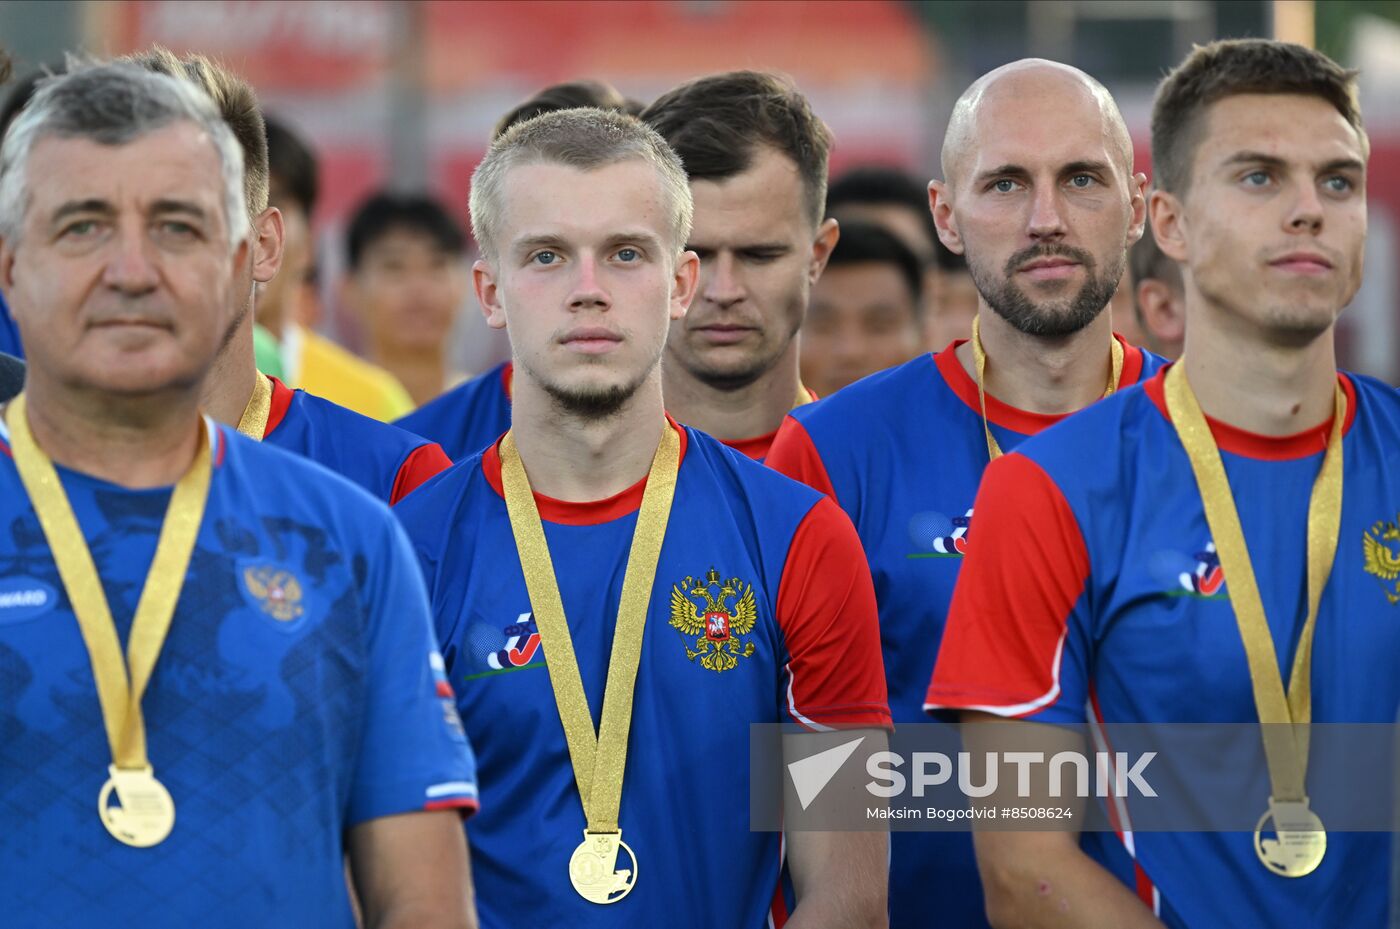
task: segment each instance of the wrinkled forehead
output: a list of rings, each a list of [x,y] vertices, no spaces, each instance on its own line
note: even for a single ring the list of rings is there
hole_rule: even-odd
[[[220,156],[213,142],[201,128],[190,122],[176,122],[118,144],[106,144],[87,137],[45,133],[36,139],[26,162],[26,183],[33,207],[77,200],[105,203],[113,208],[148,207],[152,202],[176,200],[196,203],[217,211],[222,201],[224,185]]]

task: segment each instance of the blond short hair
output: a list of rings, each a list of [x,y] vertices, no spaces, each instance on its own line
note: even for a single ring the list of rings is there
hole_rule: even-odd
[[[504,179],[511,168],[533,164],[555,164],[591,171],[627,159],[637,159],[654,166],[671,206],[674,239],[677,253],[684,247],[691,230],[694,209],[688,179],[678,156],[657,132],[636,118],[623,113],[593,108],[577,108],[545,113],[514,126],[492,142],[489,152],[472,175],[470,205],[473,234],[487,260],[496,259],[495,237],[500,225]]]

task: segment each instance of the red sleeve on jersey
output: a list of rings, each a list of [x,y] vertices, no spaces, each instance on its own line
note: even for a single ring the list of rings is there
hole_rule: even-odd
[[[804,426],[793,417],[787,416],[781,425],[769,451],[765,462],[769,467],[836,500],[836,493],[820,456]]]
[[[452,463],[438,443],[428,443],[418,447],[411,452],[400,466],[391,493],[390,505],[393,505],[430,478],[450,467]]]
[[[1079,525],[1062,493],[1040,466],[1022,454],[1010,453],[996,460],[984,473],[968,534],[969,550],[958,579],[924,709],[976,709],[1007,716],[1030,716],[1056,703],[1062,695],[1060,673],[1072,611],[1084,590],[1089,571],[1088,553]]]
[[[784,707],[794,721],[814,729],[861,726],[891,728],[873,585],[860,542],[849,519],[830,498],[823,498],[808,512],[794,534],[779,586],[776,613],[789,656]]]

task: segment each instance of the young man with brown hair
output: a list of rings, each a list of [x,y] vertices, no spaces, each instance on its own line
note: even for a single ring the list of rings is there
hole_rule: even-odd
[[[1130,820],[1120,832],[985,832],[975,838],[993,922],[1028,927],[1380,926],[1387,920],[1389,833],[1326,833],[1327,797],[1309,807],[1308,751],[1297,749],[1292,726],[1314,723],[1393,723],[1400,700],[1400,623],[1395,604],[1394,516],[1400,509],[1400,398],[1391,386],[1336,370],[1334,321],[1359,288],[1366,231],[1366,139],[1357,105],[1354,76],[1315,50],[1281,42],[1242,39],[1198,47],[1159,87],[1151,120],[1157,184],[1150,203],[1153,231],[1164,253],[1183,266],[1188,320],[1183,359],[1136,389],[1111,398],[1028,441],[990,465],[977,498],[972,547],[958,584],[927,700],[931,709],[961,710],[964,721],[991,722],[1007,717],[1057,723],[1261,723],[1268,771],[1228,802],[1263,814],[1250,832],[1133,832]]]
[[[1075,68],[1029,59],[999,68],[976,81],[959,99],[943,148],[944,179],[930,184],[933,215],[946,246],[965,255],[983,307],[972,337],[864,380],[823,401],[792,412],[773,446],[769,465],[833,496],[856,524],[875,580],[887,676],[896,724],[925,720],[922,705],[964,553],[979,544],[967,529],[978,484],[989,461],[1081,408],[1153,371],[1160,360],[1114,336],[1106,308],[1145,217],[1144,176],[1133,171],[1131,142],[1115,101],[1097,81]],[[892,845],[892,924],[900,929],[928,926],[926,899],[939,898],[941,919],[954,926],[985,926],[971,841],[965,833],[895,832]]]
[[[885,923],[887,840],[883,833],[751,832],[747,804],[750,724],[789,722],[810,729],[888,726],[872,590],[850,522],[831,501],[727,450],[712,438],[665,415],[661,364],[670,325],[682,319],[695,290],[699,261],[684,249],[693,207],[681,162],[654,130],[622,113],[577,109],[541,115],[495,140],[471,182],[472,223],[484,257],[474,266],[474,286],[490,325],[509,331],[515,367],[514,424],[502,439],[432,481],[397,508],[424,565],[449,674],[480,760],[486,793],[471,834],[483,927],[667,925],[676,929],[764,926],[870,929]],[[794,911],[781,879],[786,864],[796,890]]]
[[[700,429],[753,458],[763,461],[786,412],[815,398],[800,380],[798,333],[806,314],[810,293],[838,239],[837,222],[825,217],[830,132],[795,85],[774,75],[747,70],[698,78],[660,96],[640,116],[665,138],[684,163],[695,200],[695,222],[687,247],[701,258],[701,272],[696,301],[685,318],[672,325],[663,372],[667,408],[681,421]]]
[[[281,380],[258,372],[253,349],[253,307],[257,285],[269,284],[281,271],[285,232],[280,209],[269,205],[270,157],[263,117],[254,90],[242,79],[202,56],[188,55],[182,58],[160,47],[126,58],[145,69],[188,80],[210,97],[238,141],[247,165],[244,180],[246,205],[253,224],[252,248],[233,298],[238,302],[210,377],[206,382],[202,406],[215,419],[238,427],[244,434],[302,455],[347,477],[390,505],[451,464],[440,447],[389,424],[381,423],[305,391],[289,389]]]

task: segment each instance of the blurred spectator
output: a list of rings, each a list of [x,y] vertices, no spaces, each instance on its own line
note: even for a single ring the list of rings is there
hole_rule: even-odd
[[[311,150],[284,124],[268,116],[267,125],[270,182],[269,203],[282,212],[286,232],[281,272],[263,288],[256,305],[257,320],[279,341],[283,373],[288,384],[374,418],[387,422],[413,409],[413,401],[402,385],[390,373],[360,358],[305,326],[300,304],[311,299],[309,281],[314,271],[314,253],[310,224],[318,189],[318,167]]]
[[[1183,347],[1185,326],[1184,287],[1181,267],[1159,249],[1151,230],[1147,227],[1141,240],[1130,250],[1129,264],[1134,296],[1133,310],[1139,327],[1143,333],[1145,347],[1169,359],[1179,358]]]
[[[930,211],[927,184],[907,172],[888,166],[868,165],[851,169],[833,181],[828,192],[827,214],[842,222],[853,219],[876,223],[897,236],[919,257],[925,269],[923,291],[925,346],[934,351],[940,350],[956,339],[968,339],[978,304],[978,295],[963,258],[946,249],[938,239]]]
[[[45,72],[37,71],[17,81],[9,90],[0,109],[0,141],[2,141],[10,124],[33,95],[37,83],[45,76]],[[0,352],[23,359],[23,350],[18,329],[11,316],[2,293],[0,293]],[[0,51],[0,85],[7,80],[11,71],[11,61]]]
[[[343,301],[357,316],[368,336],[370,357],[405,384],[416,406],[428,402],[462,379],[460,373],[448,371],[448,340],[467,294],[468,278],[464,261],[466,240],[463,230],[442,205],[430,197],[381,192],[364,202],[350,221],[347,236],[348,274],[342,289]]]
[[[801,366],[803,382],[823,397],[862,377],[909,360],[921,353],[925,344],[923,298],[925,264],[895,234],[874,223],[851,220],[842,226],[839,240],[820,279],[814,286],[801,340]]]
[[[639,115],[645,105],[625,97],[611,85],[602,81],[586,79],[552,85],[540,91],[528,100],[514,108],[498,121],[493,131],[492,138],[496,139],[512,126],[544,113],[580,107],[590,107],[627,112],[631,115]]]

